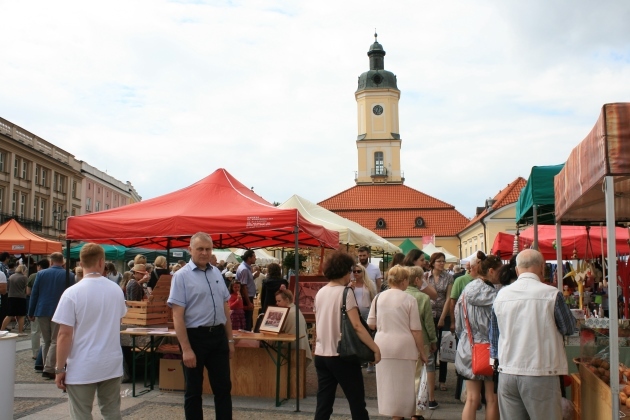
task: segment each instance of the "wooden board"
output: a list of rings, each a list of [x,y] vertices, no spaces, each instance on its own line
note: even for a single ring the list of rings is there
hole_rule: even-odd
[[[579,364],[581,396],[580,418],[587,420],[610,420],[612,416],[612,401],[611,388],[593,373],[585,365]],[[620,405],[620,409],[626,416],[630,416],[630,410],[624,405]],[[619,398],[616,394],[615,398]]]
[[[581,380],[579,374],[571,374],[572,381],[571,390],[572,401],[575,407],[575,415],[574,420],[581,420]]]
[[[264,348],[254,348],[236,347],[234,358],[230,360],[232,388],[231,395],[240,396],[275,397],[276,383],[276,367],[270,356]],[[306,359],[304,350],[300,350],[300,398],[306,398]],[[284,399],[287,393],[287,365],[282,365],[280,375],[280,396]],[[292,348],[291,371],[291,398],[295,398],[296,388],[295,350]],[[205,371],[204,376],[203,393],[208,394],[212,393],[207,374]]]

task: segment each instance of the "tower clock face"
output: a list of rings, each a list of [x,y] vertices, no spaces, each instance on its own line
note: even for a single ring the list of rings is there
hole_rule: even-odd
[[[381,115],[383,112],[383,107],[380,105],[375,105],[373,108],[373,113],[376,115]]]

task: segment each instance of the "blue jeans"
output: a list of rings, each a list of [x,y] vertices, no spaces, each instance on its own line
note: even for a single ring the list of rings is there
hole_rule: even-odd
[[[207,369],[210,383],[214,396],[216,420],[232,420],[231,386],[228,342],[224,326],[219,327],[213,327],[212,331],[202,328],[193,328],[187,329],[188,338],[192,349],[195,354],[197,363],[195,368],[188,368],[184,365],[184,374],[186,383],[185,402],[184,406],[186,419],[203,419],[202,398],[204,367]]]

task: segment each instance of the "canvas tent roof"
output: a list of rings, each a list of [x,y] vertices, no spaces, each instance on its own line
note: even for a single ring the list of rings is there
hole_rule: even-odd
[[[406,255],[410,250],[415,249],[420,249],[408,238],[406,238],[399,246],[402,252]]]
[[[3,252],[5,251],[14,254],[48,254],[63,251],[61,242],[51,241],[36,235],[21,225],[13,219],[12,219],[0,226],[0,251]]]
[[[389,253],[400,252],[400,248],[396,246],[355,222],[338,215],[297,195],[294,195],[277,207],[279,208],[290,209],[297,209],[303,217],[313,223],[321,225],[331,230],[339,232],[339,242],[343,244],[370,246],[374,250],[382,250]]]
[[[236,258],[236,254],[229,250],[224,250],[214,249],[213,252],[217,259],[217,261],[221,261],[222,260],[226,262],[227,263],[239,263],[238,259]]]
[[[491,251],[494,256],[500,254],[502,260],[510,259],[514,252],[514,235],[509,233],[503,232],[499,232],[495,238]]]
[[[270,254],[264,249],[257,249],[253,251],[256,253],[256,265],[267,265],[273,263],[279,263],[279,259]],[[233,253],[241,258],[245,250],[241,249],[233,249]]]
[[[616,221],[630,221],[630,103],[613,103],[604,105],[595,126],[584,140],[573,149],[563,169],[555,178],[556,217],[563,222],[606,222],[606,210],[604,204],[604,193],[602,182],[605,176],[615,176],[614,183],[615,197],[614,201]]]
[[[309,222],[294,209],[279,209],[260,197],[222,168],[199,181],[183,189],[148,200],[117,208],[90,214],[69,217],[67,221],[67,239],[123,245],[129,247],[158,248],[156,249],[187,247],[191,236],[200,230],[212,235],[215,247],[259,248],[273,246],[295,246],[296,229],[300,246],[324,246],[334,248],[338,246],[338,233]]]
[[[533,224],[533,207],[538,205],[537,212],[537,220],[538,224],[555,224],[555,218],[554,178],[563,168],[564,164],[559,165],[545,166],[536,166],[532,167],[530,175],[525,186],[520,193],[516,206],[516,220],[517,224]]]
[[[126,247],[118,245],[102,245],[105,252],[105,259],[113,261],[125,260],[125,252],[127,249]],[[70,258],[78,260],[80,257],[80,252],[83,247],[86,243],[81,243],[81,244],[71,247],[70,252]]]
[[[440,252],[444,253],[445,257],[445,262],[450,263],[456,263],[460,260],[455,256],[451,254],[442,247],[436,247],[436,246],[432,244],[428,244],[423,246],[422,251],[430,257],[433,253]]]

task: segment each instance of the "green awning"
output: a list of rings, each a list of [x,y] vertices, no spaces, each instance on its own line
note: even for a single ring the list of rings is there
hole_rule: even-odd
[[[563,168],[565,164],[546,166],[533,166],[526,185],[522,190],[516,205],[516,223],[519,225],[529,225],[533,224],[533,206],[537,205],[537,220],[538,224],[555,224],[555,207],[554,184],[554,178]]]
[[[105,256],[106,260],[115,261],[119,260],[123,260],[125,255],[126,247],[118,245],[101,245],[105,251]],[[80,256],[80,252],[85,243],[82,243],[76,246],[75,246],[70,249],[70,258],[72,259],[79,260]],[[64,257],[66,252],[64,248]]]
[[[411,250],[414,249],[420,249],[408,238],[407,237],[399,246],[399,247],[405,255]]]

